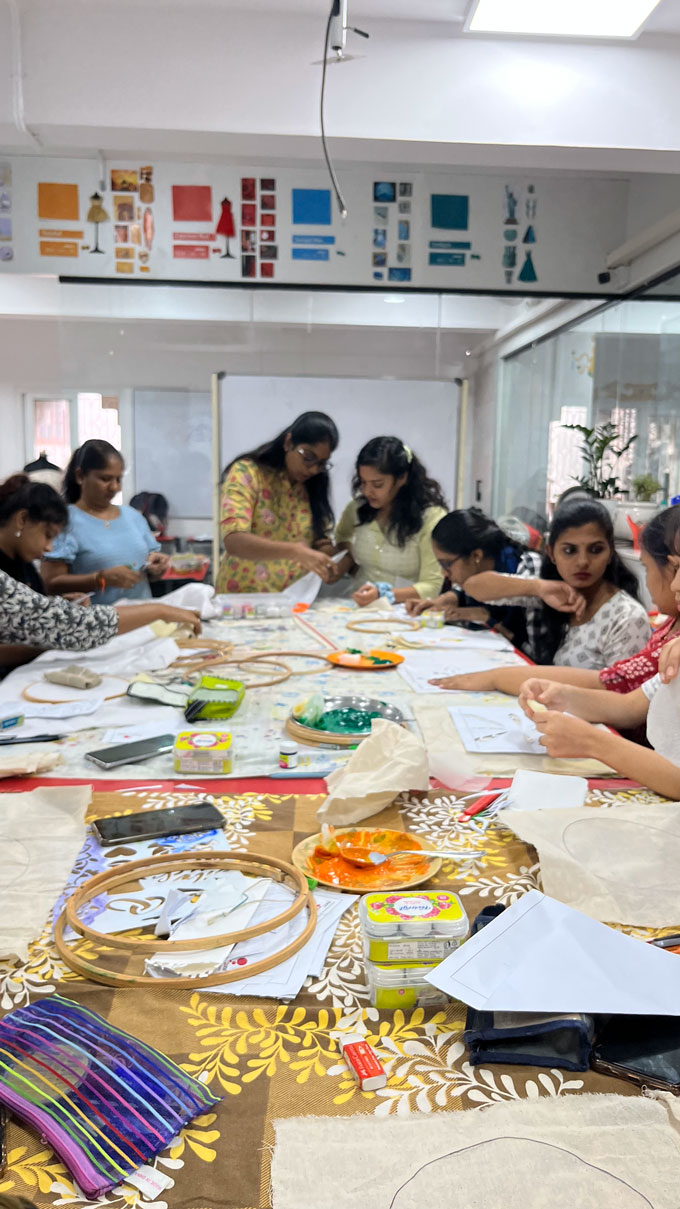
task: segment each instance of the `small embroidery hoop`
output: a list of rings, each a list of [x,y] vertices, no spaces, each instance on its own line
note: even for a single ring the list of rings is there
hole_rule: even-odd
[[[371,633],[383,635],[387,632],[384,627],[403,626],[410,630],[420,630],[420,622],[398,617],[383,617],[373,616],[351,620],[346,623],[346,629],[366,634]]]
[[[65,704],[70,705],[77,702],[78,698],[72,698],[57,700],[40,698],[31,694],[30,690],[36,687],[41,682],[35,682],[25,687],[22,691],[22,696],[27,702],[39,704],[58,705]],[[116,699],[126,695],[126,688],[123,692],[111,694],[104,698],[105,701]],[[124,678],[115,674],[105,673],[106,678],[121,680],[126,686],[128,681]],[[85,693],[93,690],[81,690]]]

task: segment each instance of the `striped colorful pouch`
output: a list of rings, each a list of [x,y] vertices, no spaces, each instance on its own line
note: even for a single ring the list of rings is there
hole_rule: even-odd
[[[57,994],[10,1013],[0,1023],[0,1102],[43,1135],[63,1161],[86,1196],[94,1198],[111,1189],[165,1148],[187,1122],[219,1101],[208,1090],[156,1050],[105,1022],[99,1015]]]

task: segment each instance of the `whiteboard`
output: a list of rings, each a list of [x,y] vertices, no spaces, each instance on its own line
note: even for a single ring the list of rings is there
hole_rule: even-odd
[[[162,493],[167,499],[171,516],[175,518],[208,518],[212,517],[211,414],[210,393],[185,390],[135,390],[133,399],[135,492],[146,491]]]
[[[273,437],[302,413],[309,410],[324,411],[333,418],[340,432],[340,443],[332,458],[331,482],[334,507],[337,517],[351,497],[351,484],[357,452],[371,437],[391,434],[402,439],[424,463],[430,476],[439,481],[448,504],[455,498],[459,388],[452,382],[347,378],[227,376],[220,381],[221,440],[222,466],[227,465],[233,458]]]

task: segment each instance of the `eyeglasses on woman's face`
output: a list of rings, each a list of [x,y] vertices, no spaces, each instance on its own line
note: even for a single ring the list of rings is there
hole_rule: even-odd
[[[294,450],[300,457],[306,468],[310,469],[316,469],[320,474],[328,471],[333,467],[333,462],[328,458],[319,458],[308,449],[302,447],[298,447]]]

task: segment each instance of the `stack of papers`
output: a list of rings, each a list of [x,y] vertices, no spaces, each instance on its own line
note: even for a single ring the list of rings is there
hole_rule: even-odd
[[[140,880],[141,892],[108,896],[92,926],[108,935],[142,927],[155,927],[156,934],[176,941],[191,940],[238,931],[280,916],[296,897],[291,889],[266,877],[250,878],[237,871],[200,870],[195,872],[151,876]],[[269,997],[284,1000],[295,999],[308,976],[319,977],[341,916],[352,906],[358,896],[316,888],[314,894],[318,915],[315,931],[304,946],[291,957],[260,974],[205,990],[244,996]],[[146,959],[145,970],[151,977],[197,976],[246,968],[280,952],[300,935],[308,923],[308,913],[303,910],[284,925],[248,940],[197,951],[159,952]]]

